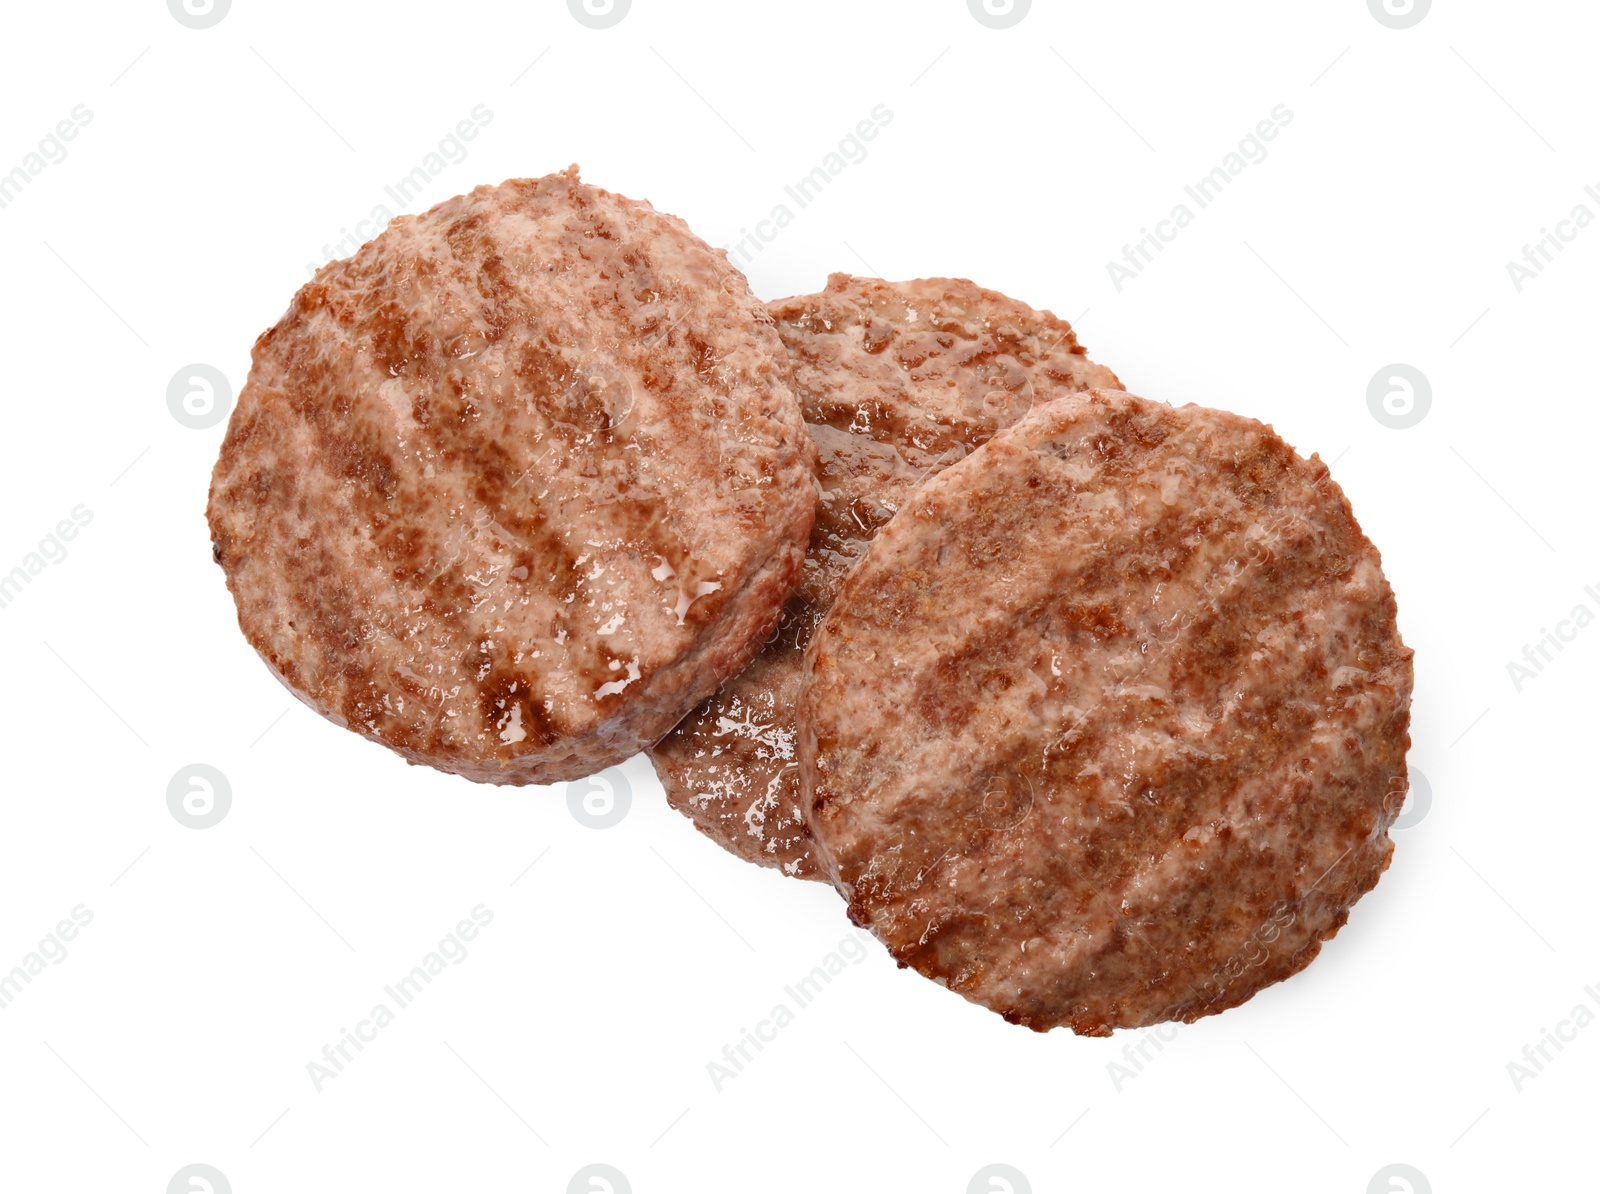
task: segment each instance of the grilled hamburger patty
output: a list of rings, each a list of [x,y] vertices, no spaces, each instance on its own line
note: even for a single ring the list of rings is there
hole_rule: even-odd
[[[215,466],[208,514],[215,558],[225,570],[244,634],[282,681],[318,712],[416,762],[494,783],[547,783],[587,775],[645,748],[746,663],[770,634],[797,579],[816,504],[811,455],[781,340],[742,276],[675,217],[580,182],[576,169],[480,189],[393,224],[352,258],[325,266],[254,346],[254,362]]]
[[[799,590],[785,609],[781,630],[747,670],[724,686],[649,752],[671,803],[715,841],[740,857],[801,877],[818,877],[801,809],[793,743],[802,653],[843,578],[871,539],[920,481],[966,455],[1037,404],[1090,387],[1119,385],[1111,371],[1089,361],[1067,322],[965,280],[931,279],[893,283],[835,273],[823,292],[769,304],[795,368],[794,383],[819,454],[822,497]]]
[[[1219,1012],[1305,967],[1387,866],[1405,778],[1412,669],[1379,558],[1320,459],[1303,460],[1267,426],[1232,414],[1100,391],[1052,402],[924,485],[872,543],[811,640],[800,703],[799,778],[819,861],[847,899],[852,917],[882,938],[897,960],[1018,1024],[1090,1034]]]

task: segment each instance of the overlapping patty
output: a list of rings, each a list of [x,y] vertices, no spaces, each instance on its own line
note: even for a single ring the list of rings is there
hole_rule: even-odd
[[[580,182],[575,167],[562,174],[482,188],[395,223],[351,258],[323,268],[261,339],[213,475],[209,515],[215,559],[224,567],[246,637],[285,684],[321,714],[420,763],[495,783],[547,783],[591,773],[645,748],[746,663],[770,635],[799,574],[816,503],[812,456],[781,340],[742,276],[675,217]]]
[[[870,544],[812,637],[799,705],[801,792],[820,863],[848,900],[852,917],[882,938],[898,961],[1020,1024],[1091,1034],[1220,1012],[1306,966],[1390,862],[1392,822],[1404,791],[1412,669],[1379,558],[1321,460],[1301,458],[1268,427],[1237,415],[1099,391],[1049,403],[922,487]]]
[[[769,306],[794,365],[794,385],[818,450],[821,499],[800,588],[786,607],[779,632],[749,668],[702,705],[649,753],[671,802],[712,839],[743,858],[801,877],[818,877],[800,804],[795,755],[795,718],[804,649],[844,577],[870,541],[921,481],[962,458],[1037,405],[1090,387],[1119,385],[1111,371],[1090,361],[1067,322],[964,280],[928,279],[898,283],[834,274],[822,293],[778,301]]]

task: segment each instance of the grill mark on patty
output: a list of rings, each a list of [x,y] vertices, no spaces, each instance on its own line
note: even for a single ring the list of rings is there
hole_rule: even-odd
[[[520,762],[523,783],[541,746],[553,767],[586,771],[637,733],[654,737],[671,717],[674,685],[701,697],[707,681],[736,665],[739,647],[723,643],[731,615],[758,627],[797,554],[782,536],[802,525],[804,460],[795,403],[771,364],[782,348],[770,330],[756,336],[761,309],[734,271],[674,222],[632,202],[582,187],[572,175],[483,189],[396,224],[350,260],[332,264],[296,295],[285,318],[258,339],[255,374],[284,379],[279,407],[257,408],[265,394],[243,391],[213,482],[213,553],[228,571],[246,633],[281,674],[328,714],[421,760],[471,772],[482,759]],[[746,475],[770,483],[731,502],[696,454],[706,442],[745,459]],[[667,400],[651,409],[652,427],[631,420],[627,379],[644,361]],[[639,350],[633,318],[681,320],[702,345],[698,356],[675,334]],[[666,560],[696,598],[673,625],[673,589],[650,578],[655,558]],[[651,459],[663,453],[700,480],[698,494],[673,493]],[[495,725],[511,700],[519,701],[518,741],[485,744],[507,728]],[[685,515],[685,503],[723,510],[714,538]],[[673,372],[703,368],[720,356],[740,359],[691,384],[677,384]],[[266,518],[243,540],[240,505],[253,504]],[[305,535],[338,539],[339,553],[305,550]],[[263,607],[290,609],[283,630],[262,623]],[[300,536],[294,560],[262,558]],[[594,697],[600,687],[626,677],[624,692]],[[721,579],[720,591],[693,593],[707,578]],[[590,258],[606,282],[574,265]],[[713,396],[726,420],[706,419]],[[378,589],[359,591],[368,566]],[[745,557],[722,545],[749,542]]]
[[[1262,630],[1290,619],[1294,600],[1329,573],[1320,556],[1291,554],[1270,559],[1255,583],[1230,600],[1226,613],[1213,605],[1157,655],[1193,661],[1172,673],[1175,689],[1246,687],[1260,694],[1260,684],[1239,684],[1249,664],[1242,651]],[[1009,687],[1004,671],[1014,622],[1004,613],[993,620],[969,622],[965,638],[941,652],[933,675],[913,677],[909,686],[925,694],[918,707],[927,736],[957,734],[967,727],[973,713],[984,706],[993,684],[985,679],[985,669],[997,676],[998,693]],[[1057,641],[1069,646],[1080,636],[1096,642],[1130,638],[1134,631],[1120,618],[1117,599],[1127,580],[1124,571],[1095,558],[1079,573],[1030,582],[1028,587],[1073,594],[1051,600],[1021,619],[1039,624],[1041,646]],[[1179,517],[1160,525],[1161,539],[1146,548],[1167,551],[1170,574],[1182,576],[1197,551],[1194,520]],[[939,602],[920,572],[887,576],[886,583],[916,601],[913,608],[891,598],[893,613],[877,615],[883,625],[891,625]],[[1070,769],[1074,756],[1092,756],[1107,736],[1092,722],[1081,730],[1070,754],[1056,756],[1057,772]],[[995,538],[970,566],[981,567],[1012,555],[1018,546]],[[1208,534],[1232,536],[1249,523],[1250,508],[1245,505],[1227,525],[1207,524]],[[1260,743],[1248,738],[1244,743],[1245,772],[1274,765],[1274,759],[1260,758]],[[1258,697],[1256,706],[1281,707],[1285,719],[1294,719],[1294,703],[1282,701],[1281,686]],[[1136,533],[1105,544],[1105,559],[1121,558],[1143,535]],[[872,617],[873,594],[858,591],[854,597],[862,617]],[[1042,506],[1057,504],[1064,496],[1048,488],[1035,496]],[[999,496],[978,493],[971,500],[980,510]],[[1097,873],[1093,882],[1104,889],[1120,876]],[[1312,680],[1325,675],[1318,660],[1310,659]],[[1152,830],[1152,841],[1171,835],[1163,824]],[[988,537],[978,523],[973,537],[983,544]],[[1070,789],[1069,775],[1057,774],[1058,785]],[[997,517],[993,532],[1001,534],[1004,520]],[[1178,818],[1179,833],[1189,827],[1188,819]],[[1156,659],[1124,683],[1139,679]],[[1297,719],[1302,730],[1311,719],[1303,714]]]
[[[1139,939],[1144,924],[1155,940],[1192,910],[1201,959],[1221,967],[1251,941],[1268,909],[1305,903],[1303,921],[1277,952],[1256,940],[1254,948],[1277,979],[1304,965],[1345,919],[1344,906],[1373,885],[1389,857],[1383,789],[1404,764],[1404,690],[1335,687],[1322,652],[1409,680],[1408,658],[1394,632],[1394,603],[1343,500],[1319,463],[1300,464],[1301,476],[1327,503],[1316,522],[1284,510],[1280,489],[1294,455],[1264,431],[1217,469],[1235,500],[1111,531],[1082,566],[1014,578],[1024,590],[1068,591],[1072,598],[1017,612],[1018,634],[1006,652],[1003,616],[979,608],[951,632],[938,568],[899,583],[940,549],[907,528],[960,516],[963,543],[1003,532],[984,517],[1006,500],[1005,488],[974,474],[974,487],[917,505],[896,540],[919,548],[886,555],[881,541],[839,599],[851,616],[816,641],[813,669],[836,675],[838,655],[862,650],[853,639],[901,627],[939,649],[885,692],[887,708],[904,707],[910,694],[966,689],[1003,661],[1085,640],[1136,652],[1134,670],[1102,680],[1097,716],[1075,726],[1039,768],[1020,756],[1006,764],[983,753],[987,741],[1038,742],[1038,734],[1004,725],[997,734],[977,723],[983,703],[971,702],[968,717],[932,719],[907,737],[901,721],[893,757],[943,752],[968,770],[911,791],[874,791],[865,761],[840,778],[821,766],[840,749],[837,730],[817,725],[814,823],[833,837],[860,791],[879,829],[834,856],[857,922],[873,923],[898,958],[1036,1029],[1066,1023],[1082,1033],[1175,1016],[1186,1020],[1247,999],[1261,976],[1197,996],[1177,980],[1148,982],[1169,964]],[[1097,435],[1087,447],[1101,467],[1096,480],[1072,476],[1070,486],[1123,488],[1136,455],[1119,449],[1140,438],[1155,453],[1205,455],[1205,445],[1172,439],[1168,416],[1156,409],[1149,420],[1121,420],[1124,438]],[[1012,832],[973,834],[958,817],[998,763],[1034,782],[1031,823]],[[1172,585],[1176,607],[1196,616],[1164,625],[1160,609],[1132,618],[1083,618],[1080,606],[1125,587],[1136,549],[1162,562],[1144,570],[1144,583]],[[1031,934],[1067,952],[1056,987],[997,1004],[994,984],[1020,957],[1006,953]],[[1354,772],[1311,759],[1364,748],[1313,736],[1319,725],[1337,726],[1350,700],[1393,707],[1369,760]],[[1107,784],[1081,769],[1153,733],[1188,753],[1129,754],[1121,801],[1107,802]],[[1358,558],[1377,583],[1349,638],[1332,634],[1325,595],[1355,583]],[[1115,968],[1143,991],[1131,1004],[1069,1007],[1076,974],[1106,976]],[[1028,529],[1071,496],[1013,474],[1009,519]],[[1334,875],[1322,889],[1311,866],[1330,827],[1341,841],[1357,842],[1347,884]],[[968,906],[958,889],[974,876],[1013,865],[1024,868],[1008,887],[978,880],[984,911]],[[1076,909],[1052,922],[1030,898],[1040,892],[1079,892]],[[1182,860],[1188,894],[1160,888],[1153,905],[1142,893],[1148,880]],[[1076,440],[1035,449],[1047,469],[1083,459]],[[1230,858],[1244,869],[1230,897],[1205,885]],[[1215,541],[1241,543],[1258,527],[1271,533],[1243,555],[1205,550]],[[979,551],[991,570],[1014,554],[1010,545],[989,543]],[[909,842],[919,854],[874,850],[873,841]],[[1242,694],[1221,707],[1208,707],[1212,692]],[[1195,705],[1206,705],[1207,727],[1194,727]],[[1032,672],[1048,692],[1052,669]],[[958,819],[928,822],[932,809]],[[1072,677],[1067,650],[1056,665]],[[1285,832],[1292,855],[1278,853]]]
[[[779,806],[798,805],[794,768],[782,771],[742,741],[730,741],[717,728],[753,707],[776,706],[772,726],[793,733],[792,711],[765,698],[799,681],[802,653],[850,568],[919,482],[958,460],[1019,416],[1043,392],[1115,381],[1109,371],[1088,361],[1066,323],[966,282],[945,279],[890,285],[836,274],[824,294],[774,303],[769,307],[796,367],[796,387],[820,454],[819,482],[824,490],[804,567],[802,585],[764,659],[772,665],[731,682],[651,752],[670,799],[710,835],[729,845],[720,823],[744,815],[735,798],[701,800],[707,785],[702,759],[783,793]],[[775,861],[808,875],[804,826],[781,823],[764,838],[747,836],[729,847],[757,861]],[[1048,356],[1056,364],[1036,384],[1030,366]],[[780,839],[785,853],[774,860],[765,849]],[[761,842],[761,849],[738,848],[748,840]],[[985,401],[998,390],[1005,401]]]

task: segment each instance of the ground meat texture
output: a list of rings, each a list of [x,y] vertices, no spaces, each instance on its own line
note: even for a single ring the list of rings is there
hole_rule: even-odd
[[[819,878],[800,804],[794,745],[802,653],[842,580],[872,537],[895,513],[918,483],[966,455],[1039,403],[1095,386],[1119,386],[1115,374],[1089,360],[1068,322],[965,280],[927,279],[898,283],[834,274],[823,293],[777,301],[769,306],[794,365],[794,383],[818,450],[821,501],[799,590],[786,607],[781,629],[751,667],[701,706],[650,752],[670,802],[715,841],[736,855],[798,877]]]
[[[1390,863],[1390,826],[1404,794],[1412,670],[1379,558],[1320,459],[1303,460],[1264,424],[1222,412],[1097,391],[1049,404],[924,486],[870,545],[813,637],[800,702],[798,756],[803,801],[821,865],[848,900],[852,917],[882,938],[898,961],[1017,1023],[1042,1031],[1062,1025],[1086,1035],[1221,1012],[1306,966]]]
[[[319,713],[418,762],[493,783],[548,783],[589,774],[645,748],[746,663],[770,635],[798,577],[816,503],[812,453],[774,324],[738,272],[672,216],[580,182],[575,167],[561,174],[479,188],[416,217],[402,217],[350,259],[325,266],[260,340],[213,475],[209,511],[214,556],[225,571],[245,636],[284,683]]]

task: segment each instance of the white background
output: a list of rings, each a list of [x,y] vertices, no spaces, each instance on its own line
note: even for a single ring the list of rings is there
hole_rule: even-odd
[[[1359,0],[1307,3],[1037,2],[1014,29],[985,28],[960,0],[638,1],[614,29],[587,29],[557,0],[433,4],[240,0],[214,29],[186,29],[160,0],[7,4],[0,85],[0,170],[10,170],[80,103],[93,120],[0,214],[6,404],[0,573],[20,564],[76,505],[94,519],[0,614],[7,770],[0,814],[0,972],[20,963],[79,904],[94,921],[0,1013],[0,1189],[161,1192],[184,1165],[213,1164],[237,1191],[561,1190],[589,1162],[613,1164],[636,1191],[964,1190],[984,1164],[1014,1165],[1035,1190],[1364,1191],[1390,1163],[1413,1165],[1434,1192],[1593,1189],[1600,1024],[1585,1029],[1518,1091],[1506,1067],[1600,988],[1594,929],[1596,625],[1517,691],[1506,665],[1581,602],[1600,614],[1593,350],[1600,226],[1587,228],[1519,294],[1505,266],[1600,186],[1591,61],[1600,20],[1593,4],[1440,0],[1415,28],[1390,30]],[[168,413],[168,380],[197,361],[243,385],[251,346],[330,246],[480,103],[494,119],[409,211],[483,183],[581,165],[586,179],[682,215],[711,243],[730,246],[880,103],[893,122],[746,270],[763,298],[819,290],[828,271],[969,277],[1072,319],[1090,352],[1146,397],[1221,406],[1269,421],[1302,452],[1323,454],[1383,556],[1417,666],[1411,763],[1432,782],[1432,808],[1398,838],[1393,867],[1309,970],[1238,1009],[1178,1030],[1121,1089],[1108,1068],[1140,1034],[1093,1040],[1019,1030],[868,950],[719,1093],[706,1068],[850,932],[835,894],[734,861],[668,809],[643,757],[626,764],[632,809],[604,832],[579,824],[560,789],[496,790],[413,767],[294,703],[245,644],[207,541],[203,503],[222,427],[194,431]],[[479,903],[495,918],[455,964],[319,1094],[306,1068]],[[1116,288],[1106,267],[1280,103],[1293,121],[1138,277]],[[234,800],[220,825],[196,832],[167,811],[168,779],[195,761],[223,770]],[[1434,404],[1419,426],[1394,431],[1368,412],[1368,381],[1397,361],[1430,379]]]

